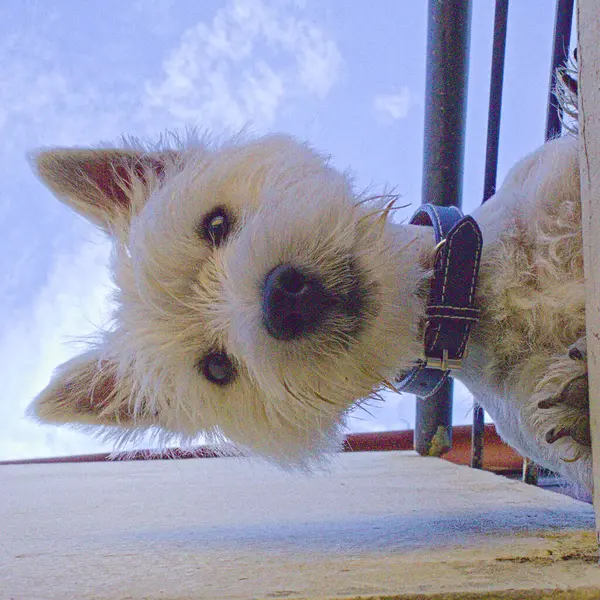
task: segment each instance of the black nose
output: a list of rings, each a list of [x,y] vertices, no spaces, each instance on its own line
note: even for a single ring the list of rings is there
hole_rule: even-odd
[[[272,337],[279,340],[289,340],[296,339],[315,331],[323,320],[327,309],[327,294],[319,279],[305,273],[300,269],[288,264],[284,264],[277,267],[266,277],[263,294],[262,308],[263,320],[267,330]]]

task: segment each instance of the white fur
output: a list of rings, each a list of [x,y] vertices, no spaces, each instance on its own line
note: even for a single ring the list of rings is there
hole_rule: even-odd
[[[289,466],[307,465],[338,445],[343,416],[357,402],[374,395],[420,357],[426,295],[434,243],[430,228],[392,224],[384,207],[390,198],[368,200],[354,190],[348,177],[334,170],[322,156],[287,136],[273,136],[251,141],[235,140],[220,147],[193,141],[170,150],[158,147],[149,151],[130,142],[126,150],[49,150],[36,157],[40,174],[56,195],[109,233],[115,244],[112,268],[117,289],[113,325],[87,353],[62,366],[32,407],[43,421],[101,426],[121,438],[151,428],[189,440],[201,432],[216,441],[228,438],[240,447]],[[494,419],[503,437],[523,453],[590,486],[589,448],[577,448],[579,461],[565,464],[566,439],[551,445],[544,441],[545,432],[564,417],[562,408],[544,413],[535,407],[553,384],[541,384],[556,360],[563,360],[568,346],[583,334],[582,273],[569,273],[582,249],[576,233],[577,214],[559,231],[551,233],[558,204],[579,202],[576,138],[565,138],[546,145],[516,166],[496,196],[474,214],[482,229],[485,244],[478,298],[484,317],[473,333],[464,370],[456,373]],[[344,315],[304,338],[288,341],[275,340],[267,333],[261,317],[262,287],[267,273],[284,262],[317,273],[326,289],[347,290],[358,273],[368,291],[359,334],[351,335]],[[224,206],[235,219],[234,231],[217,249],[198,236],[198,224],[215,206]],[[222,387],[207,381],[197,367],[198,359],[215,348],[228,353],[238,374],[230,384]],[[552,270],[553,278],[522,283],[518,269],[525,248],[538,269]],[[119,188],[106,187],[106,172],[118,175]],[[516,365],[510,362],[514,346],[525,350]],[[538,307],[533,299],[540,292],[552,308]],[[546,244],[541,237],[555,234],[556,244]],[[569,281],[558,293],[555,288],[563,276]],[[562,244],[569,235],[567,257]],[[100,180],[95,165],[105,174]]]

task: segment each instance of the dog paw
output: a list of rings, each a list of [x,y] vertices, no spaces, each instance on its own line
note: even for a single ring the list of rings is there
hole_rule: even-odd
[[[587,348],[586,337],[584,336],[578,340],[568,348],[568,357],[573,360],[582,360],[582,361],[587,359]]]
[[[587,448],[591,447],[591,441],[589,421],[589,409],[588,382],[586,358],[587,354],[586,341],[584,336],[568,348],[567,356],[554,365],[552,372],[547,374],[546,383],[539,391],[543,393],[538,396],[537,408],[546,416],[543,420],[546,426],[545,440],[547,444],[552,444],[564,438],[569,438],[581,446]]]
[[[583,446],[590,447],[591,443],[589,420],[588,379],[587,375],[581,375],[568,382],[556,396],[538,402],[538,409],[545,410],[556,408],[560,410],[559,424],[548,431],[545,438],[547,443],[551,444],[565,437],[571,437],[574,441]]]

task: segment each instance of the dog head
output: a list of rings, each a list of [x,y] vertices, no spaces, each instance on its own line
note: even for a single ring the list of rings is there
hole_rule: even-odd
[[[355,193],[348,177],[333,169],[322,156],[287,136],[271,136],[247,142],[235,141],[216,147],[199,142],[149,150],[133,144],[117,149],[59,149],[42,151],[34,158],[41,178],[61,200],[109,234],[114,244],[112,272],[116,290],[112,323],[88,351],[61,366],[31,408],[42,421],[100,426],[124,438],[151,428],[189,440],[202,433],[211,440],[228,439],[239,447],[288,465],[303,464],[336,444],[345,413],[359,400],[373,396],[381,385],[418,354],[416,325],[423,306],[417,291],[425,273],[410,256],[411,236],[388,221],[387,200],[367,199]]]

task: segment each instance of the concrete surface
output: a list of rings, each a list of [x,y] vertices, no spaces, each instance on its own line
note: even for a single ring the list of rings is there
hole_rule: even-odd
[[[26,599],[115,598],[207,599],[310,598],[557,598],[600,598],[600,569],[597,564],[592,507],[567,497],[433,458],[422,458],[410,453],[389,452],[339,455],[328,472],[311,477],[289,474],[243,459],[232,459],[0,466],[0,598]]]

